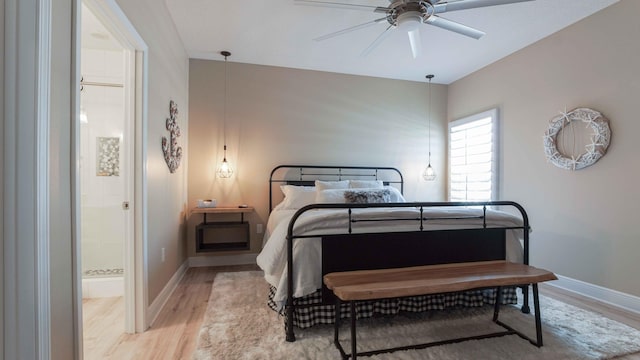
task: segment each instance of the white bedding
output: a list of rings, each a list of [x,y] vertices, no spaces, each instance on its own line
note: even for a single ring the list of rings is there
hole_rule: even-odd
[[[273,299],[280,307],[284,306],[287,294],[287,265],[286,238],[289,222],[296,210],[278,210],[271,213],[265,235],[263,249],[257,258],[257,263],[264,272],[266,280],[277,289]],[[321,241],[317,238],[303,238],[294,240],[293,250],[294,262],[294,297],[301,297],[314,292],[321,287]],[[295,223],[294,234],[316,235],[332,233],[347,233],[348,225],[347,209],[338,210],[316,209],[302,214]],[[436,219],[440,217],[462,217],[482,214],[482,210],[458,207],[441,207],[437,208],[424,208],[423,216],[430,219],[424,223],[425,228],[430,230],[464,228],[468,228],[472,225],[482,226],[482,219]],[[365,222],[352,224],[352,233],[402,231],[419,231],[419,221]],[[419,210],[411,206],[401,208],[370,208],[353,210],[353,219],[377,218],[419,218]],[[522,230],[507,230],[507,259],[516,262],[522,262],[523,254],[520,236]],[[521,226],[523,221],[519,218],[501,211],[487,210],[487,226]]]

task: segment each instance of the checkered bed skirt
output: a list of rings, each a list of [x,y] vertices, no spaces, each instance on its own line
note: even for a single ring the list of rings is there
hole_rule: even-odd
[[[430,310],[442,310],[455,307],[478,307],[495,303],[496,294],[495,289],[485,289],[454,293],[428,295],[391,299],[385,299],[368,302],[360,302],[356,308],[358,318],[370,317],[376,314],[387,315],[396,314],[401,311],[418,312]],[[293,325],[300,328],[307,328],[319,324],[333,324],[335,315],[333,305],[322,305],[322,294],[320,290],[303,297],[294,299],[294,316]],[[503,288],[502,304],[517,304],[516,287]],[[276,291],[276,287],[270,286],[268,300],[268,306],[281,315],[285,317],[284,308],[279,311],[276,302],[272,300]],[[341,317],[349,317],[348,304],[342,304],[343,308],[341,312]]]

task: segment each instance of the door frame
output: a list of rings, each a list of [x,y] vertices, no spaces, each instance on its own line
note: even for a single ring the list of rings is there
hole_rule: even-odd
[[[50,251],[50,229],[49,131],[51,123],[51,46],[52,0],[8,0],[2,3],[3,26],[2,97],[2,147],[0,151],[2,172],[0,204],[2,208],[2,242],[0,275],[2,279],[0,304],[4,315],[0,329],[0,353],[7,358],[49,359],[51,350]]]
[[[123,46],[125,54],[125,132],[130,135],[124,142],[125,152],[132,161],[126,161],[126,171],[133,176],[125,179],[126,192],[130,196],[128,200],[133,213],[126,217],[126,227],[127,234],[124,247],[125,319],[125,329],[127,333],[143,332],[148,328],[147,311],[148,296],[147,285],[148,278],[147,269],[147,203],[146,160],[147,137],[148,47],[126,16],[114,0],[76,0],[78,8],[84,3]],[[74,242],[77,309],[79,329],[82,329],[82,310],[80,232],[80,197],[79,180],[73,188],[75,193],[74,229],[77,235]],[[74,159],[79,160],[79,124],[77,120],[74,124],[75,136]],[[79,91],[76,100],[76,113],[79,114]],[[79,79],[80,67],[78,62],[74,68]],[[75,46],[79,57],[80,47],[79,40]],[[75,173],[74,178],[79,179],[79,173]],[[83,332],[79,330],[80,342]]]

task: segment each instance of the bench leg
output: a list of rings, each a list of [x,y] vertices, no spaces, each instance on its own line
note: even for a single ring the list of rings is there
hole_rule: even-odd
[[[538,287],[537,283],[532,284],[533,292],[534,308],[535,314],[535,318],[537,343],[533,344],[538,347],[542,347],[543,345],[541,325],[541,319],[539,301],[538,291]]]
[[[335,297],[335,306],[334,313],[335,317],[334,326],[334,343],[336,347],[339,351],[343,360],[345,360],[351,357],[353,360],[357,360],[356,339],[356,301],[349,301],[350,309],[350,319],[351,351],[350,355],[346,354],[339,340],[339,330],[341,319],[340,320],[341,304],[341,300],[337,297]]]
[[[529,304],[528,289],[529,285],[523,285],[521,288],[523,296],[523,304],[521,310],[522,313],[529,314],[530,312]]]
[[[493,322],[497,322],[499,314],[499,311],[502,300],[502,288],[497,286],[496,290],[496,294],[494,308]]]
[[[334,331],[334,343],[337,345],[339,342],[339,332],[341,313],[340,315],[341,307],[341,301],[340,299],[336,297],[335,300],[335,307],[334,312],[335,310]]]
[[[507,334],[515,334],[523,339],[527,340],[532,344],[538,347],[542,347],[543,345],[541,325],[541,320],[538,287],[537,282],[529,285],[531,285],[533,289],[533,298],[535,315],[536,339],[534,340],[531,338],[516,330],[510,326],[498,320],[497,314],[498,308],[497,304],[494,310],[494,316],[493,321],[497,324],[508,330]]]
[[[334,312],[335,316],[334,327],[334,344],[339,351],[342,359],[345,360],[349,359],[349,355],[345,352],[339,340],[339,328],[341,324],[341,309],[342,301],[337,297],[335,297],[335,305]]]
[[[353,360],[356,360],[357,357],[356,344],[356,301],[351,301],[350,304],[351,329],[351,356]]]

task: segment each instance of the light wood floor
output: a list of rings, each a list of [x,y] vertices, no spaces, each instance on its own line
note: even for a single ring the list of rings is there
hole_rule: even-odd
[[[215,274],[219,272],[258,270],[255,265],[242,266],[190,268],[150,329],[143,334],[123,334],[124,305],[122,298],[87,299],[83,301],[84,337],[84,358],[88,360],[101,359],[151,359],[158,360],[191,359],[196,345],[197,335],[203,319]],[[541,294],[596,312],[640,330],[640,316],[613,308],[595,301],[573,295],[543,284],[540,288]],[[640,360],[640,353],[618,358],[628,360]]]
[[[124,334],[124,305],[122,297],[83,300],[83,316],[84,360],[116,359],[120,360],[139,359],[167,360],[190,359],[195,349],[197,337],[206,309],[213,281],[218,272],[260,270],[255,264],[246,266],[189,268],[181,281],[150,329],[140,334]]]

